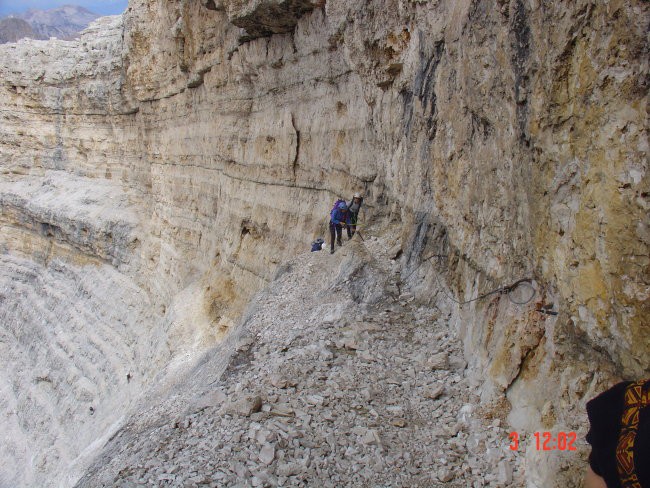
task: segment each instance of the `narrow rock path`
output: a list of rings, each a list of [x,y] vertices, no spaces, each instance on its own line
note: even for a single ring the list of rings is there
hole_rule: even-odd
[[[523,486],[523,459],[509,449],[508,434],[496,419],[492,423],[475,417],[479,400],[466,381],[460,344],[437,309],[418,306],[410,293],[399,293],[397,266],[386,253],[387,244],[373,237],[362,242],[356,238],[332,255],[324,252],[302,254],[279,270],[276,280],[255,299],[242,327],[223,345],[210,353],[167,399],[136,416],[108,445],[105,453],[77,486],[223,486],[414,487]]]

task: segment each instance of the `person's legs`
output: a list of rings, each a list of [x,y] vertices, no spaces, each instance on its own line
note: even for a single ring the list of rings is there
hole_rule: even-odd
[[[351,239],[354,235],[356,231],[357,217],[359,216],[353,213],[352,212],[351,219],[351,224],[348,228],[348,237]]]
[[[334,223],[330,221],[329,225],[330,231],[330,237],[331,251],[329,252],[333,253],[334,252],[334,248],[335,242],[334,244],[335,238],[335,225]]]
[[[342,246],[342,227],[340,224],[336,225],[337,242],[339,246]]]

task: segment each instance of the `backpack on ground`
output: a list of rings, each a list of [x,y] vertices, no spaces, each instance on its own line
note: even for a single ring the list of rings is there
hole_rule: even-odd
[[[314,252],[322,250],[322,246],[323,246],[325,242],[324,241],[322,238],[319,238],[312,243],[311,252]]]

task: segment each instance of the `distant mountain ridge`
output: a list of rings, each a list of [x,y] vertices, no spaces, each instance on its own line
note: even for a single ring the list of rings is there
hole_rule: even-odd
[[[22,19],[14,17],[7,17],[9,18],[0,19],[0,44],[19,41],[17,40],[28,37],[29,38],[40,38],[35,32],[29,23]]]
[[[69,39],[74,38],[94,20],[101,16],[80,6],[72,5],[65,5],[54,9],[43,10],[29,9],[25,13],[11,16],[0,20],[0,43],[13,42],[25,37],[37,39],[48,39],[53,36],[62,39]],[[24,21],[31,29],[31,33],[26,27],[20,20]]]

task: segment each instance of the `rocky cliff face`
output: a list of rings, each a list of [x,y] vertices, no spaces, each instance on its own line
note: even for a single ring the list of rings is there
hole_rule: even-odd
[[[23,484],[63,476],[70,462],[82,470],[92,439],[104,433],[164,365],[174,367],[218,341],[237,320],[250,296],[271,280],[278,265],[325,233],[327,213],[334,199],[360,190],[365,196],[363,223],[376,235],[398,228],[402,287],[410,289],[419,303],[444,309],[463,342],[468,371],[487,415],[504,415],[517,431],[585,429],[584,402],[619,377],[641,377],[649,370],[648,293],[647,58],[648,3],[640,1],[577,2],[556,5],[533,0],[453,1],[189,1],[133,0],[123,18],[101,20],[75,42],[23,42],[2,47],[1,187],[3,340],[5,410],[11,420],[2,435],[18,445],[2,444],[19,466],[31,444],[43,446],[24,469],[6,468],[0,478]],[[580,466],[575,456],[527,450],[531,487],[574,484],[577,470],[556,475],[563,466]]]

